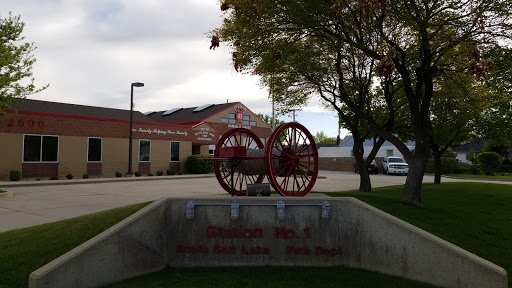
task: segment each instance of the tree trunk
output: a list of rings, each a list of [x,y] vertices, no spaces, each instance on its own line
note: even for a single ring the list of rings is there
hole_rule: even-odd
[[[434,173],[435,175],[434,184],[441,184],[441,168],[442,170],[441,163],[441,154],[439,153],[435,153],[434,156],[435,163],[434,166]]]
[[[359,192],[371,192],[371,183],[369,174],[368,170],[368,166],[364,160],[363,155],[364,157],[364,139],[356,131],[353,135],[354,144],[353,145],[353,151],[356,162],[355,166],[356,165],[360,175],[360,183]]]
[[[428,161],[429,155],[429,146],[428,141],[416,141],[416,144],[414,157],[411,157],[409,165],[409,170],[404,188],[403,201],[407,203],[421,204],[421,191],[424,173],[425,168]]]
[[[360,175],[360,182],[359,191],[362,192],[371,192],[372,189],[371,184],[368,168],[363,168],[359,171]]]

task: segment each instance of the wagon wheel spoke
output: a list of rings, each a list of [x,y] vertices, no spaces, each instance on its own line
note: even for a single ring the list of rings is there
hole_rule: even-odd
[[[257,183],[261,183],[265,175],[244,175],[236,165],[232,168],[232,162],[236,159],[227,159],[225,160],[214,160],[214,167],[216,176],[220,184],[224,190],[231,194],[232,193],[237,196],[246,195],[246,188],[247,184]],[[261,140],[250,130],[242,128],[237,128],[229,131],[223,135],[217,144],[218,148],[241,146],[245,146],[247,148],[253,146],[258,149],[264,149],[264,146]],[[219,158],[219,153],[217,149],[214,154],[214,158]]]
[[[316,180],[318,172],[318,155],[313,137],[305,127],[297,123],[293,122],[282,125],[276,129],[273,135],[269,140],[269,145],[266,150],[266,160],[267,170],[269,174],[269,180],[274,188],[283,196],[305,196],[312,188]]]

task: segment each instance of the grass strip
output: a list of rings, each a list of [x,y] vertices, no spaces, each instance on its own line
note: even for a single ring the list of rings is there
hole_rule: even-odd
[[[0,233],[0,271],[2,271],[2,277],[0,277],[0,287],[4,288],[21,287],[28,287],[28,282],[29,274],[44,265],[83,243],[119,222],[147,205],[151,202],[147,202],[109,210],[101,212],[64,220],[20,229],[12,230]]]

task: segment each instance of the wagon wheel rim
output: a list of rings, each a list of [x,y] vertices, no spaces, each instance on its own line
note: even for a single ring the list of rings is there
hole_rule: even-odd
[[[270,138],[266,150],[266,167],[268,175],[268,179],[274,189],[283,196],[295,196],[302,197],[308,194],[313,187],[318,175],[318,151],[312,135],[303,125],[295,122],[291,122],[279,126]]]
[[[232,168],[232,164],[230,160],[224,160],[214,159],[214,170],[220,185],[229,193],[233,193],[234,196],[246,196],[247,184],[262,183],[265,175],[246,175],[240,172],[239,168],[235,164]],[[214,158],[219,158],[219,153],[217,148],[223,147],[244,146],[247,148],[252,148],[256,147],[259,149],[264,149],[264,143],[251,131],[244,128],[237,128],[229,131],[222,136],[218,142],[214,154]],[[232,190],[231,179],[232,173],[234,185]]]

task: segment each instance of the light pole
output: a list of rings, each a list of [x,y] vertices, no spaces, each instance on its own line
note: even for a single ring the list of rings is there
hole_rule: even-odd
[[[133,82],[135,83],[131,83],[131,91],[130,112],[130,116],[129,145],[129,162],[127,175],[132,175],[132,153],[133,127],[133,88],[136,87],[144,87],[144,83],[138,82]]]

